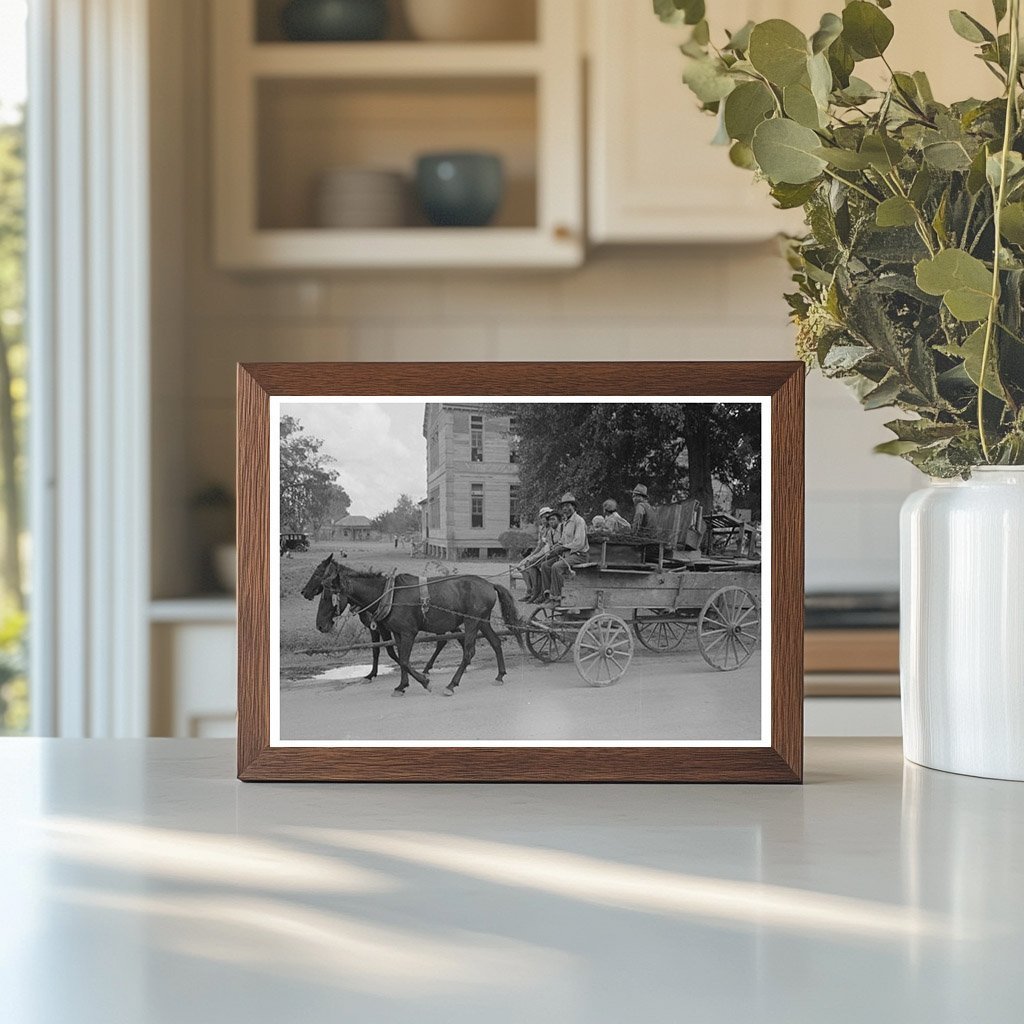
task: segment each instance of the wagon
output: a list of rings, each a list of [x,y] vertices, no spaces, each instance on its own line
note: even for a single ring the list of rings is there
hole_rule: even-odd
[[[588,562],[578,566],[565,583],[560,603],[539,606],[528,619],[525,640],[532,655],[542,662],[555,662],[572,657],[580,676],[591,685],[604,686],[616,682],[627,671],[637,642],[657,654],[677,650],[688,634],[695,633],[698,650],[706,663],[719,671],[733,671],[748,662],[760,640],[761,563],[750,558],[709,557],[701,551],[705,527],[699,505],[692,501],[652,509],[653,529],[647,537],[592,535]]]

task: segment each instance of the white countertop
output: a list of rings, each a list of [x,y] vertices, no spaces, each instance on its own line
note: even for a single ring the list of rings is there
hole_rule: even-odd
[[[243,785],[234,781],[234,745],[223,741],[128,741],[0,740],[0,997],[8,1024],[118,1024],[304,1022],[516,1022],[720,1022],[985,1024],[1024,1019],[1024,785],[946,775],[904,764],[894,740],[810,740],[806,786]]]

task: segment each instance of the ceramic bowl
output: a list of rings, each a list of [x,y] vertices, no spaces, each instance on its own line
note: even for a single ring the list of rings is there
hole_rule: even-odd
[[[416,188],[419,201],[428,220],[435,226],[477,227],[487,225],[496,215],[504,195],[504,172],[501,158],[494,154],[478,152],[448,152],[425,154],[417,160]]]
[[[388,18],[387,0],[290,0],[283,9],[281,15],[282,28],[286,38],[293,41],[366,41],[381,39],[386,31]]]

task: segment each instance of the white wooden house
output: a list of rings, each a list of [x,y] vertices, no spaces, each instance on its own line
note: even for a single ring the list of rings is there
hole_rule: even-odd
[[[511,406],[492,403],[430,403],[425,408],[423,432],[427,442],[427,506],[424,529],[427,553],[439,557],[500,557],[506,553],[499,537],[509,529],[519,525],[518,506],[519,471],[515,419]]]

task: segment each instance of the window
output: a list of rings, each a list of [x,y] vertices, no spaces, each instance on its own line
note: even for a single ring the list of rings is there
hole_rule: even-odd
[[[439,436],[438,429],[436,426],[430,434],[428,460],[428,468],[431,472],[438,468],[439,460]]]
[[[435,487],[430,490],[428,501],[428,536],[430,530],[436,530],[440,529],[440,491],[439,487]]]
[[[521,516],[519,510],[519,502],[520,484],[510,484],[510,497],[509,524],[510,528],[519,528],[521,525]]]
[[[518,430],[518,421],[516,415],[511,415],[509,423],[509,462],[515,464],[519,462],[519,448],[520,438]]]
[[[482,528],[484,524],[484,496],[483,492],[484,488],[482,483],[471,484],[471,528]]]
[[[25,441],[27,418],[25,311],[25,167],[26,35],[25,30],[26,4],[20,0],[0,0],[0,734],[22,733],[29,727],[29,695],[26,662],[26,555],[29,549],[24,513],[26,480]]]
[[[472,415],[470,419],[470,432],[471,436],[470,445],[471,450],[470,455],[470,461],[475,462],[484,462],[483,433],[483,415]]]

